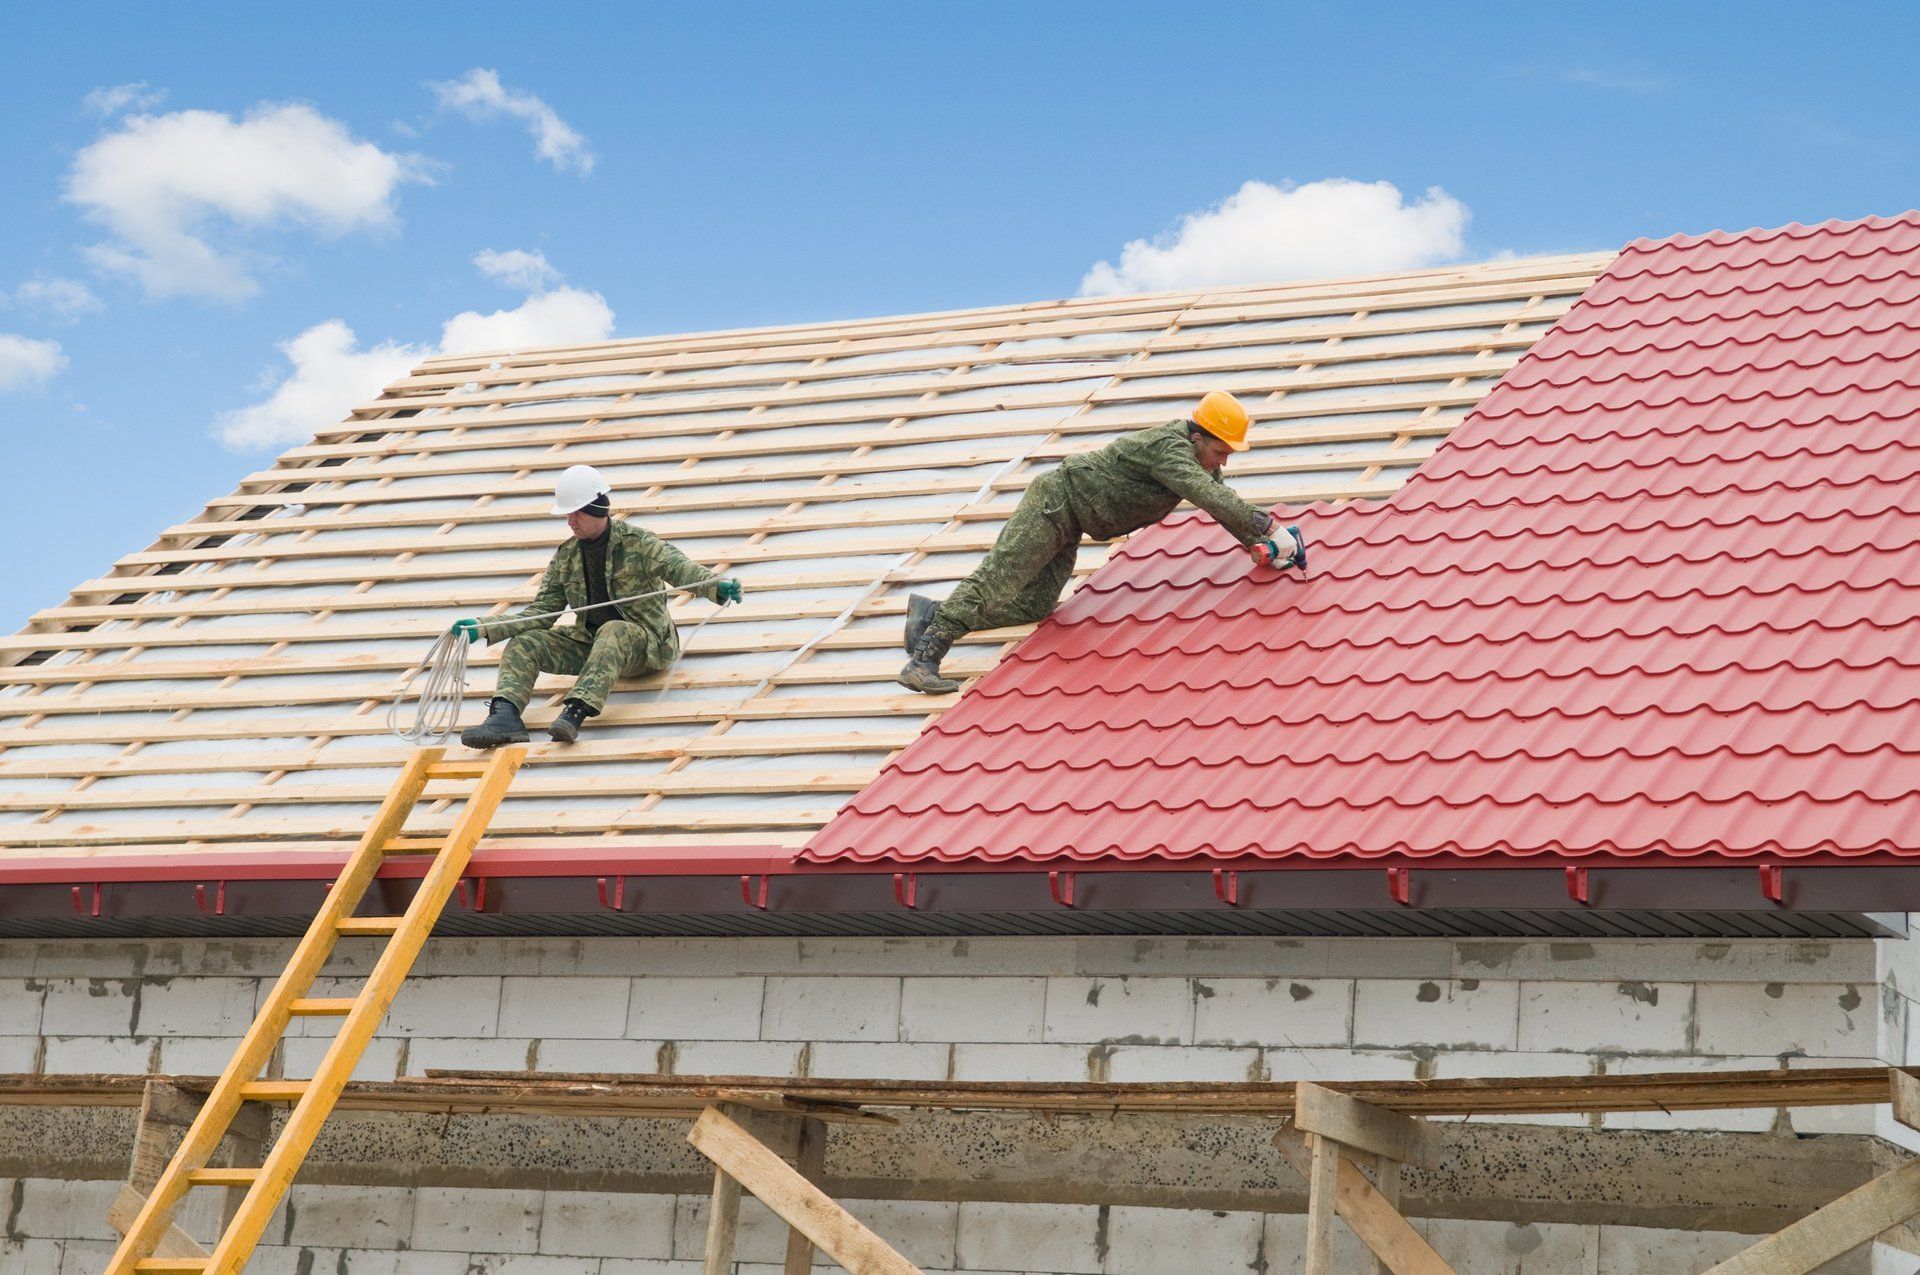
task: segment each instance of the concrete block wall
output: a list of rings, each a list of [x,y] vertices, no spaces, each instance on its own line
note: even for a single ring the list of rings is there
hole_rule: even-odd
[[[247,1269],[256,1275],[700,1275],[707,1200],[694,1196],[606,1196],[573,1192],[362,1189],[298,1186]],[[1069,1205],[848,1201],[849,1208],[930,1275],[1149,1275],[1250,1270],[1273,1275],[1295,1275],[1303,1269],[1304,1217],[1289,1215]],[[1598,1226],[1418,1219],[1414,1224],[1462,1275],[1679,1275],[1704,1269],[1752,1243],[1751,1236]],[[0,1179],[0,1275],[98,1275],[113,1247],[103,1219],[112,1183]],[[736,1275],[779,1275],[786,1233],[781,1221],[750,1198],[743,1207]],[[1823,1267],[1828,1275],[1912,1275],[1914,1259],[1883,1250]],[[1336,1228],[1336,1269],[1370,1270],[1361,1245],[1343,1228]]]
[[[943,1079],[1275,1080],[1527,1075],[1907,1062],[1920,957],[1908,942],[1542,942],[1429,940],[1021,938],[1016,939],[438,940],[430,944],[358,1074],[372,1080],[447,1068]],[[218,1072],[292,945],[263,941],[0,942],[0,1072]],[[370,1214],[325,1188],[303,1188],[259,1271],[642,1275],[695,1271],[703,1200],[685,1197],[396,1189]],[[856,1206],[931,1271],[1293,1270],[1298,1217],[1113,1207],[879,1202]],[[1606,1227],[1436,1220],[1422,1225],[1464,1272],[1697,1270],[1740,1246],[1739,1238]],[[105,1197],[62,1208],[42,1194],[105,1192],[111,1184],[34,1180],[0,1193],[0,1275],[97,1270]],[[1870,1108],[1607,1116],[1606,1127],[1874,1133]],[[287,1042],[285,1075],[307,1074],[332,1024],[312,1022]],[[315,994],[351,994],[373,949],[346,947]],[[760,1272],[762,1239],[748,1238],[742,1270]],[[1911,1275],[1915,1260],[1887,1253],[1880,1269]],[[1151,1253],[1178,1255],[1181,1265],[1152,1265]],[[763,1216],[751,1236],[778,1232]]]

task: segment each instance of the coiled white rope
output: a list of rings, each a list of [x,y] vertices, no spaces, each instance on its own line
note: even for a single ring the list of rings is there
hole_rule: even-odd
[[[469,639],[462,632],[450,630],[437,638],[424,661],[409,674],[391,699],[386,720],[389,732],[412,745],[442,744],[454,734],[465,699]],[[673,594],[698,594],[698,587],[673,587],[549,613],[500,617],[510,621],[557,619],[571,609],[575,614]],[[420,690],[411,725],[403,725],[406,700],[423,674],[426,679]],[[718,612],[718,607],[700,620],[682,644],[683,651]],[[671,667],[656,698],[664,697],[671,685]]]

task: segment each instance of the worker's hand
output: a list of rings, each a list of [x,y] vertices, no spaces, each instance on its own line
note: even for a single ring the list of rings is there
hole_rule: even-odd
[[[717,582],[714,595],[717,603],[724,605],[741,601],[743,589],[741,584],[737,579],[727,578]]]
[[[470,644],[479,640],[480,630],[480,621],[472,618],[464,618],[454,622],[451,628],[452,633],[464,635],[466,639]]]

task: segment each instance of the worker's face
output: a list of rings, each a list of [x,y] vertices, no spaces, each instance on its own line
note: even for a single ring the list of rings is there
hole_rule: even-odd
[[[1197,459],[1202,468],[1213,473],[1218,473],[1223,467],[1233,450],[1228,444],[1203,430],[1198,430],[1193,433],[1193,443]]]
[[[582,510],[568,514],[566,520],[571,533],[577,540],[586,541],[595,539],[606,529],[609,519],[593,515]]]

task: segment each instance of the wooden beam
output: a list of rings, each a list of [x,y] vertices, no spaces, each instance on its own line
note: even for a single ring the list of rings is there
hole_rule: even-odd
[[[1333,1275],[1332,1252],[1332,1223],[1337,1206],[1340,1158],[1338,1144],[1316,1134],[1307,1134],[1306,1138],[1310,1159],[1307,1174],[1309,1194],[1304,1262],[1305,1275]]]
[[[1909,1128],[1920,1129],[1920,1081],[1916,1079],[1903,1068],[1889,1068],[1889,1084],[1892,1113],[1896,1120]]]
[[[738,1227],[738,1218],[742,1195],[741,1183],[723,1169],[716,1166],[710,1202],[703,1275],[732,1275],[733,1259]]]
[[[1429,1169],[1437,1166],[1441,1155],[1437,1132],[1421,1121],[1383,1109],[1321,1085],[1303,1081],[1297,1083],[1295,1101],[1295,1124],[1302,1130],[1375,1155]]]
[[[794,1160],[796,1172],[816,1186],[823,1184],[828,1131],[828,1125],[816,1119],[805,1119],[801,1126]],[[790,1228],[782,1275],[809,1275],[813,1264],[814,1244],[799,1228]]]
[[[697,1119],[688,1140],[725,1172],[852,1275],[923,1275],[917,1268],[862,1223],[717,1108],[709,1108]]]
[[[1912,1161],[1859,1187],[1711,1269],[1705,1275],[1803,1275],[1857,1247],[1920,1211],[1920,1161]]]
[[[208,1250],[188,1235],[176,1224],[170,1222],[153,1248],[152,1257],[160,1258],[204,1259],[209,1256]],[[130,1184],[123,1184],[107,1212],[107,1220],[114,1229],[124,1235],[138,1218],[148,1196]]]

